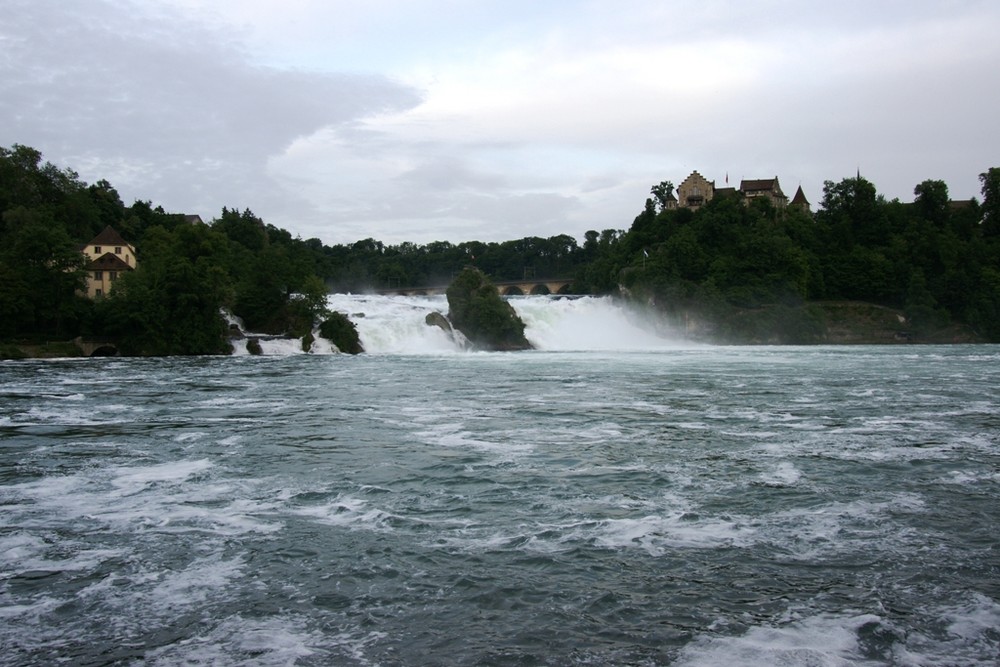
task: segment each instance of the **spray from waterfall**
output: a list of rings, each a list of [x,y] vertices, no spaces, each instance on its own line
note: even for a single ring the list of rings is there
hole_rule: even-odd
[[[510,302],[526,325],[525,335],[536,349],[548,351],[604,351],[650,349],[677,346],[677,341],[656,334],[653,327],[613,299],[597,297],[557,298],[536,296],[512,298]],[[328,300],[329,307],[345,314],[355,323],[366,352],[376,354],[409,354],[461,352],[464,348],[461,340],[438,327],[426,325],[427,315],[434,312],[447,314],[448,306],[445,296],[394,296],[333,294]]]

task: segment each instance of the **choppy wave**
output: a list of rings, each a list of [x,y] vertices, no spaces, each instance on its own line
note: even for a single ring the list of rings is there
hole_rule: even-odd
[[[667,346],[615,352],[547,351],[525,354],[374,354],[346,359],[304,357],[32,361],[0,366],[0,622],[1,664],[157,664],[374,665],[379,664],[992,665],[1000,647],[995,557],[1000,506],[1000,368],[988,348],[688,348]]]

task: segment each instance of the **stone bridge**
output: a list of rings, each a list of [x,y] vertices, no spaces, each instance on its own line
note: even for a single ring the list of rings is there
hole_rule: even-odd
[[[118,356],[119,352],[115,343],[109,341],[97,340],[85,340],[81,336],[72,341],[81,351],[84,356],[90,357],[113,356]]]
[[[494,283],[500,295],[505,296],[567,294],[573,279],[523,279],[510,281],[495,281]],[[439,295],[445,293],[448,285],[420,287],[397,287],[381,289],[376,289],[375,293],[383,295],[422,296]]]

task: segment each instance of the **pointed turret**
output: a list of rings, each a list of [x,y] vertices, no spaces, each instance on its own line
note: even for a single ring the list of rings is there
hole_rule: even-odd
[[[806,198],[800,184],[790,204],[794,207],[798,207],[806,213],[810,213],[810,204]]]

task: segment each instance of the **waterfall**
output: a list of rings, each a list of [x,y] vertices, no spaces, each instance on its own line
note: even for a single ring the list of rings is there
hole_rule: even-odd
[[[525,335],[536,349],[554,351],[604,351],[650,349],[676,345],[678,341],[667,339],[656,333],[656,323],[623,304],[607,297],[554,298],[533,296],[510,299],[511,303],[526,325]]]
[[[650,349],[676,345],[677,341],[655,335],[653,326],[618,302],[606,297],[557,298],[540,296],[510,298],[510,302],[526,325],[525,335],[536,349],[550,351],[593,351]],[[426,325],[425,317],[432,312],[448,313],[448,305],[445,296],[393,296],[332,294],[328,300],[329,307],[347,315],[356,326],[366,352],[376,354],[410,354],[460,352],[463,346],[439,327]]]

